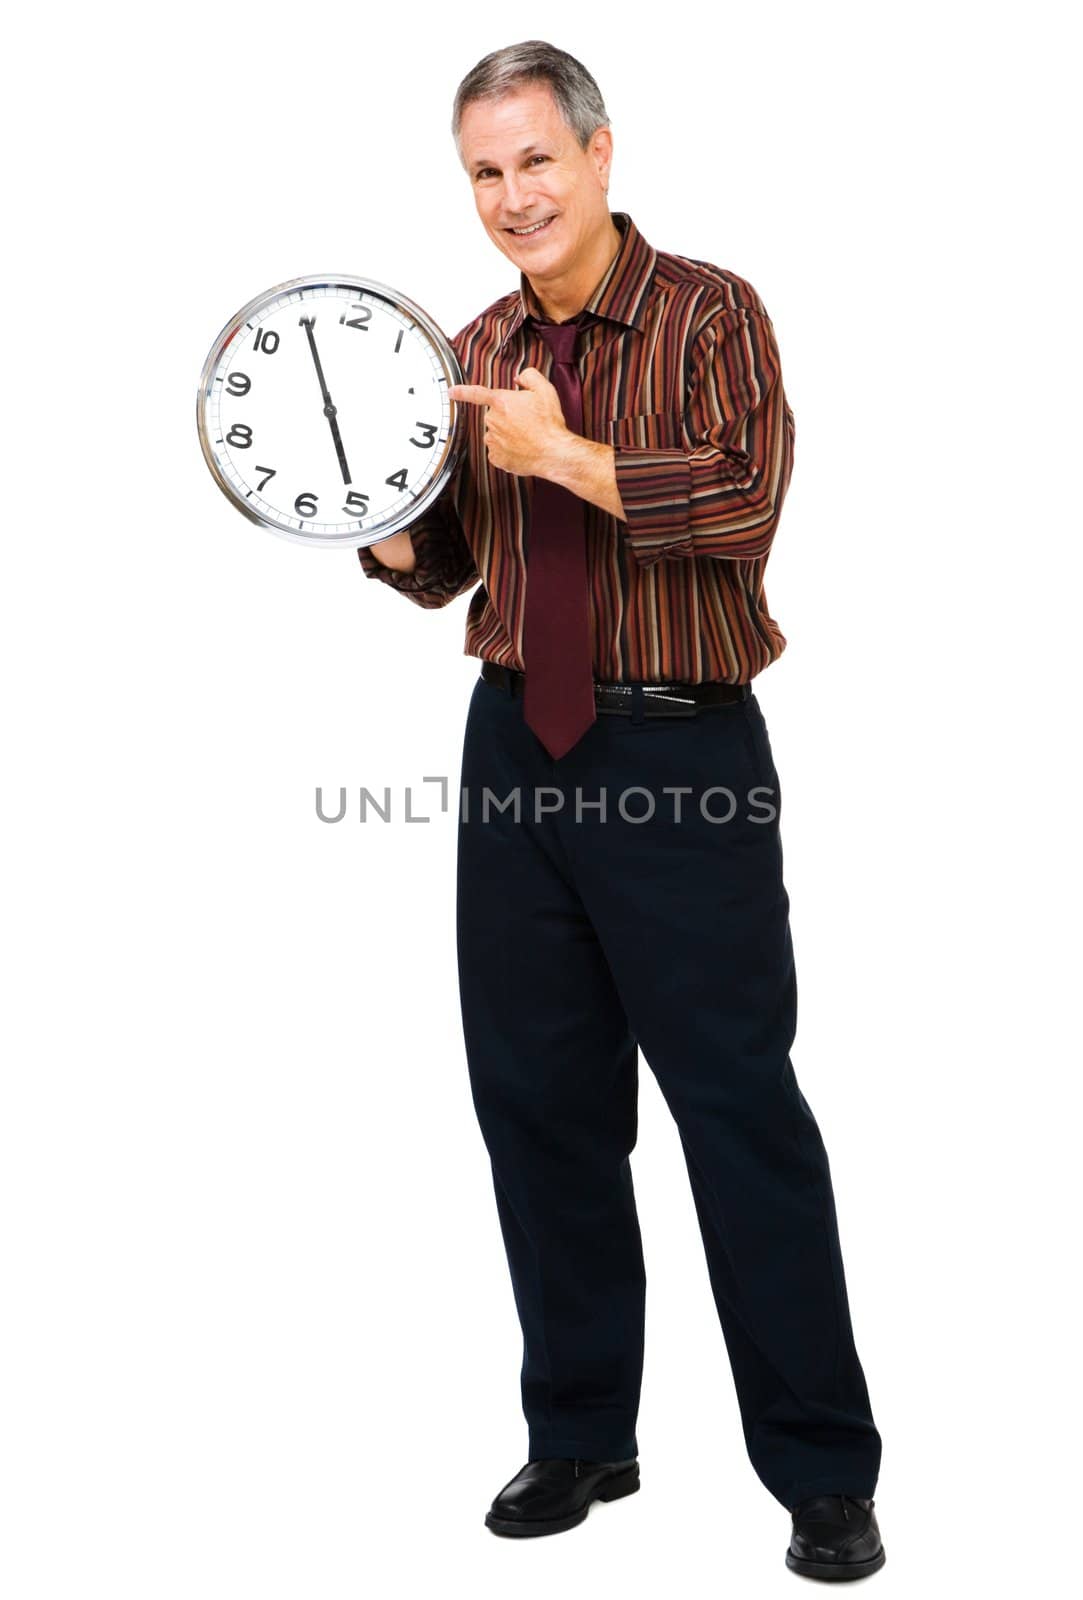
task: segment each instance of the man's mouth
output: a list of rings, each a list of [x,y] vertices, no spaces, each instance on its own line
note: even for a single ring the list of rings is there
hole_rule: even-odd
[[[506,230],[517,238],[526,238],[546,230],[549,225],[555,219],[556,213],[534,224],[524,226],[522,229],[510,228]]]

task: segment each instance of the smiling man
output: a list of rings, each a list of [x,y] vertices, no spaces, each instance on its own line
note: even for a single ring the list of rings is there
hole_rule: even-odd
[[[793,467],[794,430],[771,320],[754,287],[732,271],[652,247],[627,214],[608,208],[613,141],[598,85],[577,59],[539,40],[486,55],[458,86],[452,118],[457,147],[485,233],[520,272],[519,287],[479,313],[452,341],[467,380],[449,392],[466,409],[467,451],[440,500],[407,530],[358,552],[363,570],[424,608],[441,607],[472,588],[464,650],[483,662],[466,717],[458,830],[457,932],[460,997],[472,1096],[487,1150],[523,1339],[521,1401],[528,1427],[527,1462],[493,1499],[485,1523],[496,1534],[527,1536],[560,1532],[582,1521],[594,1500],[613,1501],[639,1489],[637,1422],[643,1359],[645,1273],[629,1158],[636,1142],[639,1051],[654,1073],[679,1130],[750,1459],[763,1484],[792,1513],[787,1564],[815,1579],[860,1578],[885,1561],[873,1504],[882,1448],[853,1338],[827,1153],[789,1057],[796,1027],[796,984],[781,853],[779,783],[765,721],[750,683],[786,646],[767,605],[763,576]]]

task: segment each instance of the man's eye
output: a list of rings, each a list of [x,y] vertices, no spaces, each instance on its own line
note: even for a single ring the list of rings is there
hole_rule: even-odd
[[[496,171],[497,169],[487,168],[479,170],[476,176],[479,180]],[[538,154],[531,158],[528,164],[534,161],[547,161],[551,158],[545,155]]]

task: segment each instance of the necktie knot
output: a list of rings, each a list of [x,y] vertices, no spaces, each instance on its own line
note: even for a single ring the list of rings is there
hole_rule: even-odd
[[[563,364],[570,364],[574,362],[578,336],[583,324],[579,317],[571,321],[561,324],[536,324],[536,330],[551,351],[555,362]]]

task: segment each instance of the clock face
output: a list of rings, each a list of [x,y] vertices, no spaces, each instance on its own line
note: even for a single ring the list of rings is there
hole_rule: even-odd
[[[223,329],[206,359],[197,399],[197,420],[204,457],[219,486],[243,514],[287,538],[311,544],[363,546],[407,527],[440,494],[458,459],[462,436],[455,426],[456,407],[446,391],[463,378],[455,353],[441,331],[419,307],[392,289],[365,279],[341,276],[291,279],[251,301]]]

